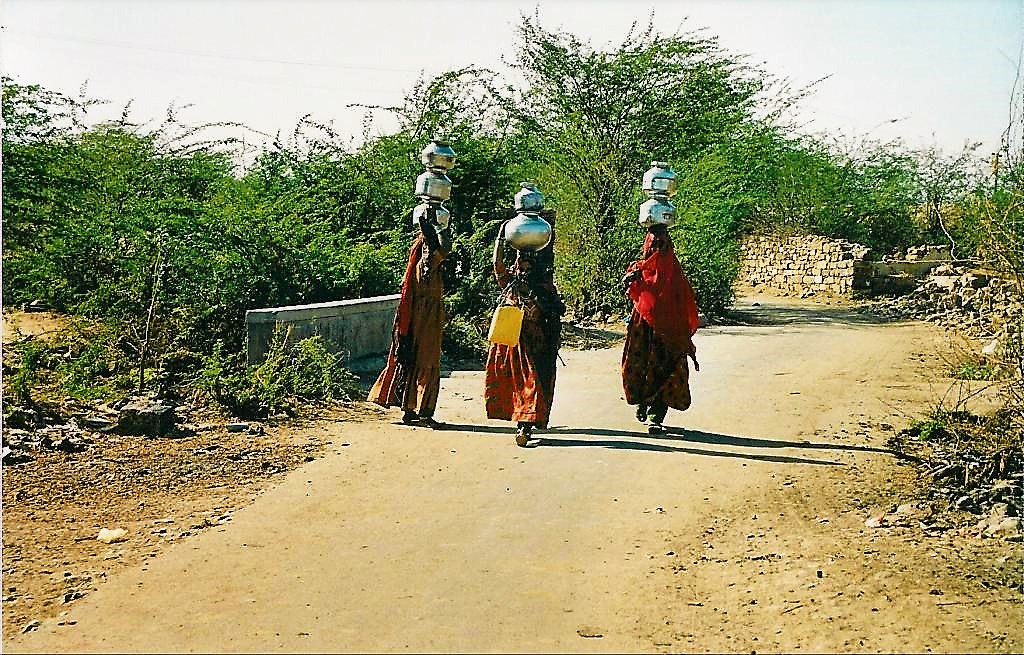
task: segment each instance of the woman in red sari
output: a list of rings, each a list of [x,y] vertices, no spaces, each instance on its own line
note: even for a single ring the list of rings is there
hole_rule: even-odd
[[[520,251],[511,269],[506,268],[504,261],[504,223],[496,239],[493,258],[494,271],[498,284],[503,290],[500,303],[522,308],[524,315],[518,346],[491,344],[486,363],[485,388],[485,404],[488,418],[517,421],[516,445],[523,447],[527,446],[534,427],[547,428],[555,386],[556,368],[561,330],[561,320],[566,308],[553,282],[553,242],[538,252]],[[553,214],[549,213],[543,217],[553,224]]]
[[[411,248],[394,324],[392,342],[385,367],[369,392],[368,400],[383,406],[398,406],[404,410],[402,422],[412,425],[422,425],[436,429],[444,426],[433,418],[437,402],[440,382],[440,361],[443,327],[447,319],[442,299],[444,289],[440,265],[450,251],[448,231],[437,224],[436,209],[430,208],[419,222],[422,231]]]
[[[649,433],[664,432],[663,423],[669,407],[682,411],[690,406],[688,358],[692,359],[695,370],[700,370],[692,337],[698,328],[698,313],[693,290],[675,255],[672,241],[665,226],[656,224],[650,227],[644,243],[641,259],[630,264],[622,281],[634,306],[629,322],[622,357],[622,377],[627,404],[638,405],[636,416],[641,423],[650,419]]]

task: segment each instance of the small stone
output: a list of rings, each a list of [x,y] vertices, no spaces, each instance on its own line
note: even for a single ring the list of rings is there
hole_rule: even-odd
[[[41,624],[39,620],[31,620],[21,629],[21,633],[24,634],[36,630]]]
[[[117,431],[121,434],[128,435],[161,436],[171,433],[176,421],[174,407],[142,399],[138,399],[122,407],[118,417]]]
[[[113,422],[102,417],[90,416],[92,417],[87,417],[83,420],[83,424],[88,428],[95,431],[110,431],[115,425]]]
[[[64,594],[62,600],[62,604],[66,604],[71,602],[82,597],[84,594],[76,590]]]
[[[978,509],[975,501],[970,495],[965,495],[960,497],[955,501],[954,505],[959,509],[974,513]]]
[[[126,540],[128,532],[122,528],[111,529],[101,528],[96,539],[101,542],[109,544]]]
[[[1021,519],[1018,517],[1005,517],[996,524],[990,524],[988,528],[983,531],[983,536],[988,537],[1009,537],[1019,534],[1021,530]]]
[[[881,512],[866,519],[864,523],[865,526],[871,528],[878,528],[883,527],[886,523],[886,512]]]

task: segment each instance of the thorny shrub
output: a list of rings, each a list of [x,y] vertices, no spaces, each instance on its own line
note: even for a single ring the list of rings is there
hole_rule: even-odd
[[[1024,474],[1024,350],[1021,342],[1022,324],[1018,321],[1004,326],[1005,342],[1001,351],[982,359],[975,357],[960,360],[959,368],[952,371],[954,377],[959,379],[933,410],[891,439],[889,445],[897,451],[912,455],[923,461],[933,481],[955,493],[986,486],[998,480]],[[985,393],[998,400],[998,408],[983,415],[971,409],[971,402]]]
[[[238,416],[245,418],[268,418],[277,414],[295,415],[302,403],[328,401],[351,401],[360,397],[362,393],[357,377],[342,365],[342,355],[330,351],[324,339],[319,334],[291,343],[290,330],[279,328],[274,333],[265,359],[258,365],[246,365],[242,353],[225,352],[222,344],[217,344],[196,379],[196,387],[205,391],[215,400]]]

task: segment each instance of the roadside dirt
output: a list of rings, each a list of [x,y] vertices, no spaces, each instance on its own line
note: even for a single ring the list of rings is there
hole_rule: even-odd
[[[201,532],[231,523],[233,512],[248,505],[285,473],[324,455],[326,449],[347,446],[325,437],[334,421],[378,421],[384,413],[378,408],[360,403],[358,407],[335,407],[315,421],[291,421],[285,426],[249,422],[251,431],[228,432],[224,418],[209,417],[200,433],[183,438],[149,438],[93,433],[84,452],[37,451],[32,461],[3,467],[3,638],[17,634],[34,621],[59,617],[76,601],[91,593],[118,571],[138,566]],[[97,540],[100,529],[125,529],[132,538],[107,545]]]
[[[947,338],[927,324],[881,324],[841,306],[746,298],[732,326],[709,327],[697,335],[702,371],[692,379],[695,403],[687,413],[669,413],[670,433],[656,437],[644,433],[621,398],[617,348],[564,352],[551,427],[530,450],[512,445],[512,426],[482,417],[480,371],[454,371],[443,382],[439,416],[451,423],[444,432],[405,428],[373,406],[356,404],[346,414],[292,426],[266,426],[263,435],[236,434],[215,428],[184,440],[97,439],[85,453],[51,455],[4,471],[4,644],[6,652],[263,651],[750,652],[1024,651],[1020,544],[978,539],[951,517],[947,529],[924,531],[933,522],[913,470],[886,450],[885,439],[929,406],[946,387],[939,355]],[[128,529],[128,541],[105,545],[94,540],[100,527]],[[888,511],[880,528],[865,524]]]
[[[225,427],[231,420],[206,408],[178,408],[179,422],[197,427],[193,435],[175,438],[132,437],[100,432],[88,433],[84,452],[34,451],[30,461],[3,467],[3,636],[5,641],[38,620],[59,619],[76,601],[87,596],[120,570],[141,566],[173,546],[210,529],[229,524],[235,511],[248,505],[287,472],[323,456],[328,449],[347,447],[324,436],[335,422],[379,421],[386,415],[380,407],[365,403],[308,409],[315,418],[277,422],[246,422],[247,428],[236,432]],[[25,334],[44,338],[65,327],[65,318],[52,312],[4,312],[2,341],[6,344]],[[96,540],[100,529],[125,529],[132,538],[108,544]]]

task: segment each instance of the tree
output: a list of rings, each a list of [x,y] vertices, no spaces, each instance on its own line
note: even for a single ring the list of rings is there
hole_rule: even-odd
[[[559,208],[560,283],[569,303],[577,312],[623,309],[625,302],[616,285],[623,268],[637,254],[641,233],[634,217],[643,198],[639,188],[640,177],[653,160],[666,160],[681,169],[735,132],[750,117],[755,95],[763,87],[757,73],[720,49],[715,39],[692,33],[661,36],[650,23],[644,31],[633,26],[620,46],[610,52],[597,51],[570,34],[545,30],[534,17],[524,17],[520,25],[516,67],[526,78],[530,90],[523,99],[520,118],[533,142],[528,150],[538,157],[537,181]],[[704,269],[715,248],[700,241],[712,233],[677,230],[677,241],[682,242],[688,270]],[[718,298],[732,283],[697,275],[697,292],[702,305],[716,308],[724,304]],[[736,233],[726,226],[720,232],[733,239]]]

